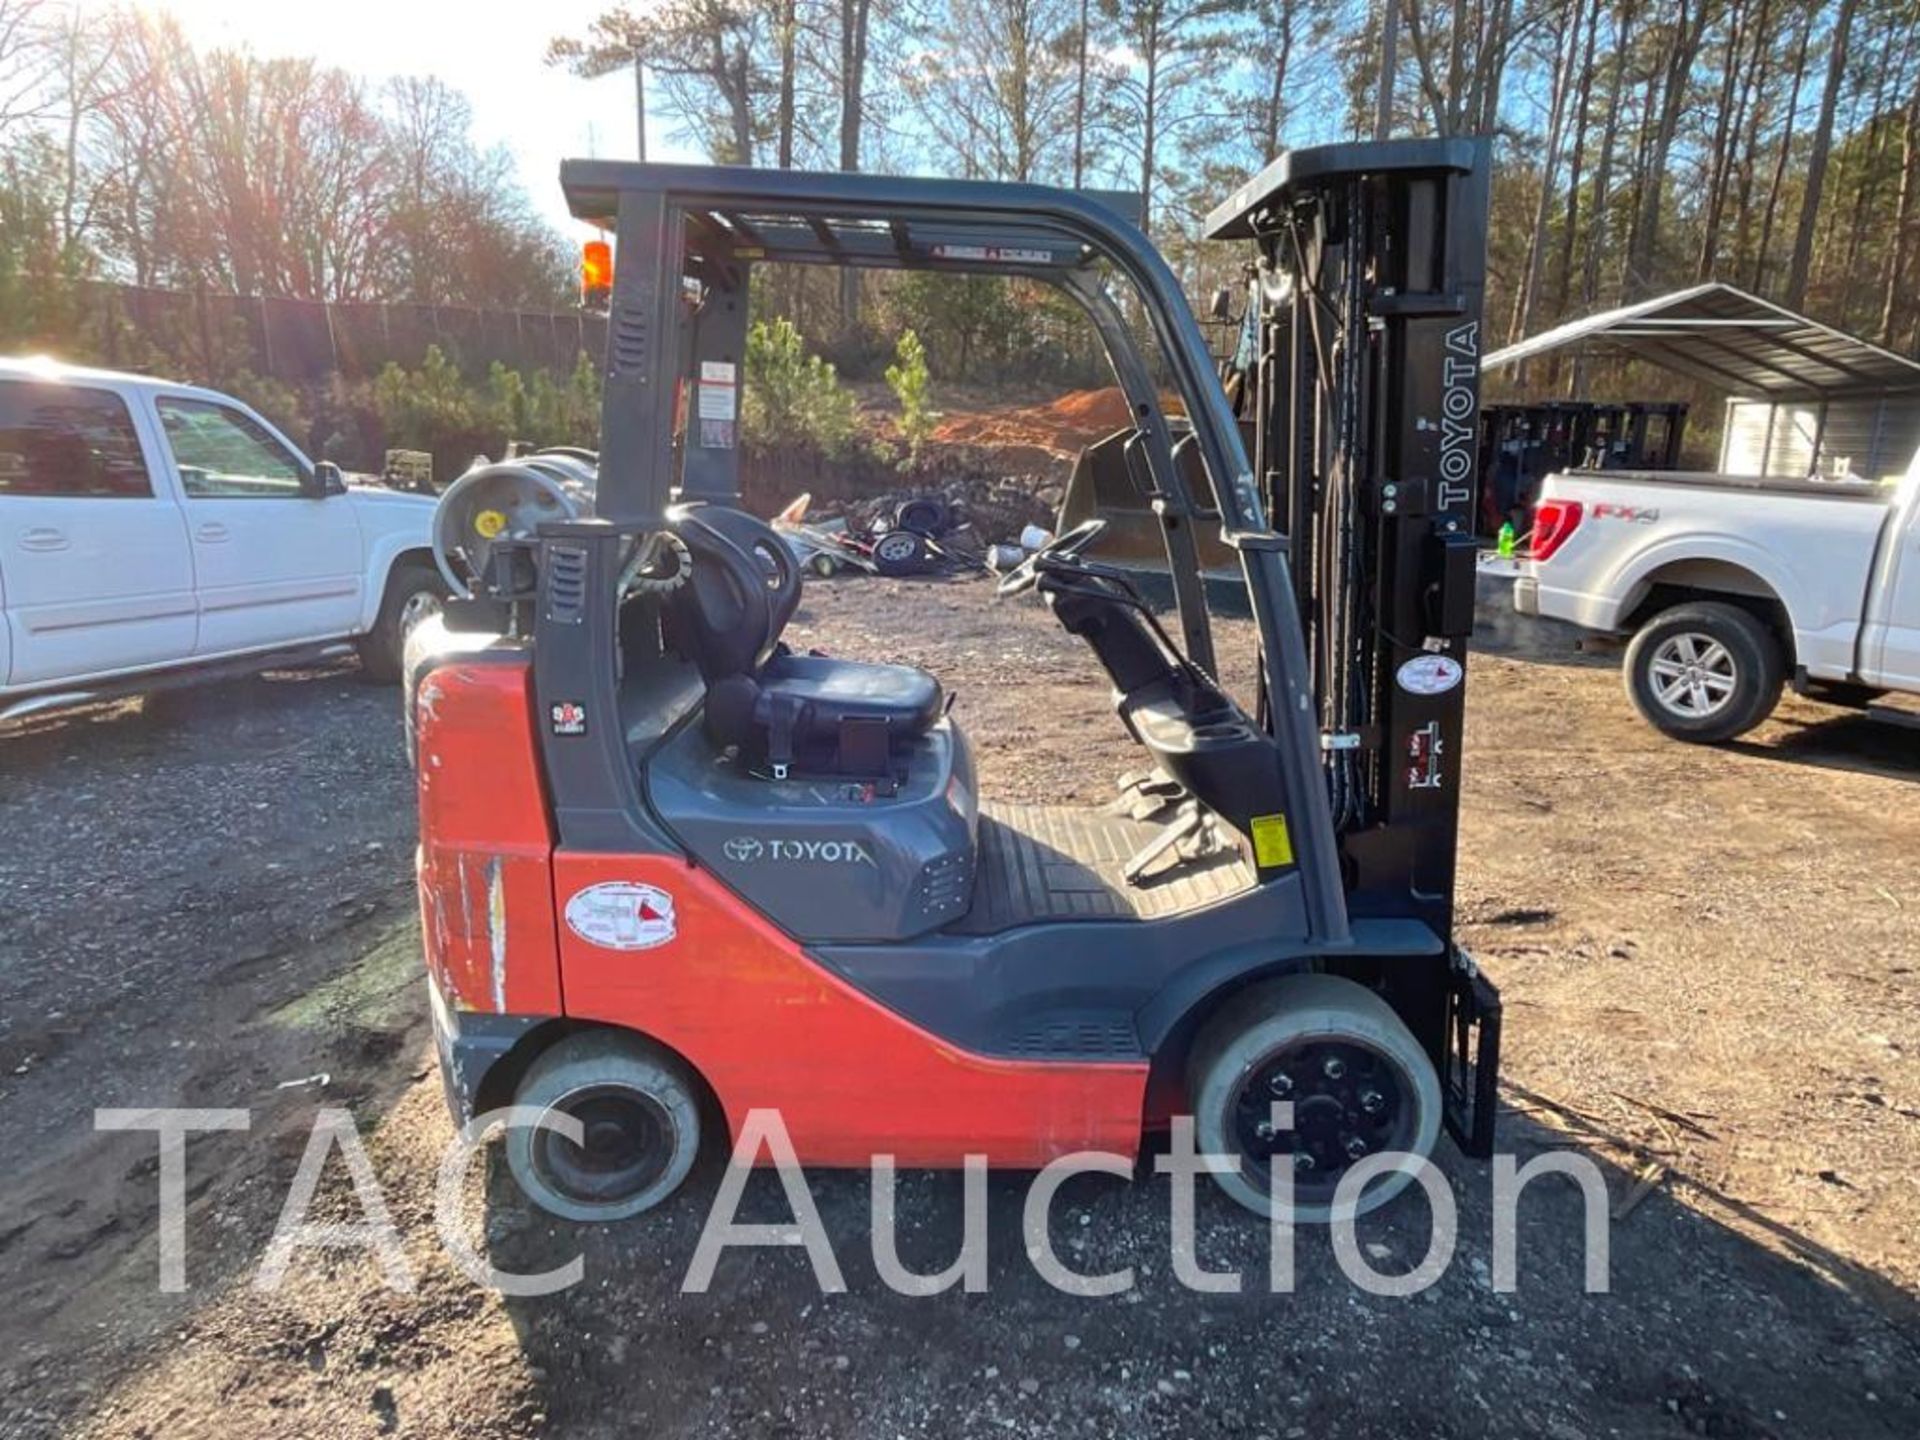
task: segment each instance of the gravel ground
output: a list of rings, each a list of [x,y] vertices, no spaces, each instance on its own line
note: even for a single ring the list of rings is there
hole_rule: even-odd
[[[410,880],[411,800],[392,695],[343,672],[290,675],[45,720],[1,734],[0,1149],[15,1159],[0,1183],[0,1435],[838,1436],[1025,1435],[1910,1437],[1920,1433],[1920,980],[1919,750],[1912,736],[1795,700],[1739,747],[1708,752],[1665,743],[1632,719],[1611,669],[1505,627],[1471,671],[1461,892],[1466,938],[1506,994],[1509,1031],[1504,1149],[1591,1154],[1606,1170],[1613,1202],[1611,1294],[1582,1293],[1578,1192],[1552,1180],[1527,1193],[1516,1294],[1492,1291],[1488,1169],[1441,1150],[1460,1211],[1458,1257],[1438,1284],[1412,1299],[1371,1298],[1344,1282],[1323,1233],[1299,1237],[1295,1293],[1266,1293],[1266,1235],[1209,1188],[1199,1194],[1200,1259],[1246,1273],[1243,1294],[1198,1295],[1168,1274],[1168,1182],[1075,1181],[1055,1208],[1056,1242],[1079,1269],[1135,1266],[1136,1288],[1110,1300],[1069,1299],[1041,1282],[1021,1252],[1022,1175],[991,1179],[989,1292],[904,1299],[878,1281],[869,1252],[866,1177],[822,1172],[808,1177],[849,1289],[822,1297],[800,1253],[731,1254],[704,1296],[679,1289],[715,1185],[711,1165],[655,1217],[603,1231],[553,1224],[526,1207],[491,1156],[467,1178],[472,1227],[499,1266],[533,1271],[581,1255],[585,1283],[548,1299],[503,1299],[458,1276],[434,1240],[432,1177],[448,1135],[424,1021]],[[845,653],[926,663],[955,688],[991,796],[1099,801],[1130,758],[1089,657],[1034,607],[993,605],[983,584],[843,580],[810,591],[793,638]],[[252,1281],[319,1107],[346,1106],[357,1122],[404,1245],[415,1289],[394,1294],[365,1253],[306,1254],[272,1295]],[[91,1130],[96,1105],[244,1106],[252,1129],[189,1146],[188,1291],[157,1294],[153,1140]],[[959,1177],[911,1172],[901,1178],[901,1252],[920,1269],[946,1264],[961,1235]],[[1365,1254],[1384,1270],[1411,1268],[1427,1246],[1425,1210],[1406,1201],[1360,1225]],[[315,1218],[359,1216],[336,1158]],[[748,1190],[753,1216],[781,1216],[779,1187],[763,1175]],[[1245,680],[1246,634],[1223,633],[1228,683]]]

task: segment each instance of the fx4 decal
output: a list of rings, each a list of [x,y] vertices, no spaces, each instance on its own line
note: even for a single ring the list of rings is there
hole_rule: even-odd
[[[1661,512],[1658,507],[1642,507],[1609,502],[1594,504],[1590,511],[1592,519],[1618,519],[1635,523],[1652,523],[1658,520]]]

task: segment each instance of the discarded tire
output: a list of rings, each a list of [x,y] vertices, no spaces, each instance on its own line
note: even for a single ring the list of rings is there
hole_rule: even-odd
[[[895,516],[895,528],[933,538],[945,535],[953,526],[952,508],[944,498],[928,495],[907,500],[899,506]]]
[[[928,568],[930,553],[925,536],[912,530],[894,530],[881,535],[874,543],[872,557],[878,573],[888,576],[902,576],[922,573]]]

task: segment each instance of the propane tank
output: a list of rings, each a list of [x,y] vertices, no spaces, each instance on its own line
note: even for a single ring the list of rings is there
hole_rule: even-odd
[[[454,595],[460,599],[517,600],[531,595],[535,584],[534,553],[540,524],[592,516],[598,470],[590,451],[545,451],[499,463],[486,463],[483,457],[447,488],[437,504],[432,529],[433,558]]]

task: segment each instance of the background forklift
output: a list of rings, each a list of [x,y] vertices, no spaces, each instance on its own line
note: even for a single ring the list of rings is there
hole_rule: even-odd
[[[1473,601],[1472,513],[1488,150],[1459,140],[1326,147],[1284,155],[1211,217],[1211,235],[1254,244],[1250,369],[1235,387],[1250,408],[1255,464],[1175,277],[1113,198],[1018,185],[575,160],[561,174],[573,213],[616,232],[601,452],[535,456],[469,473],[442,497],[435,549],[460,600],[414,636],[411,689],[421,811],[420,887],[436,1037],[457,1120],[513,1102],[579,1121],[581,1144],[542,1126],[508,1132],[511,1172],[536,1203],[563,1217],[612,1220],[656,1205],[688,1174],[703,1133],[735,1133],[749,1108],[777,1106],[803,1164],[958,1166],[969,1153],[1023,1168],[1086,1148],[1136,1154],[1145,1135],[1191,1113],[1202,1149],[1242,1159],[1220,1183],[1248,1208],[1314,1220],[1374,1208],[1410,1179],[1391,1169],[1336,1203],[1338,1182],[1369,1155],[1429,1152],[1443,1125],[1474,1155],[1491,1146],[1499,1003],[1451,938],[1464,664]],[[765,522],[736,508],[736,444],[750,266],[766,261],[1026,276],[1060,286],[1090,314],[1135,415],[1130,468],[1159,523],[1176,612],[1167,626],[1101,551],[1098,517],[1060,536],[998,582],[1004,595],[1034,590],[1111,678],[1117,717],[1144,760],[1111,807],[999,806],[977,794],[969,747],[937,678],[913,668],[794,653],[780,642],[801,582],[790,550]],[[1260,691],[1238,702],[1218,682],[1194,536],[1203,519],[1235,558],[1259,638]],[[1175,430],[1109,283],[1129,287],[1190,420]]]

